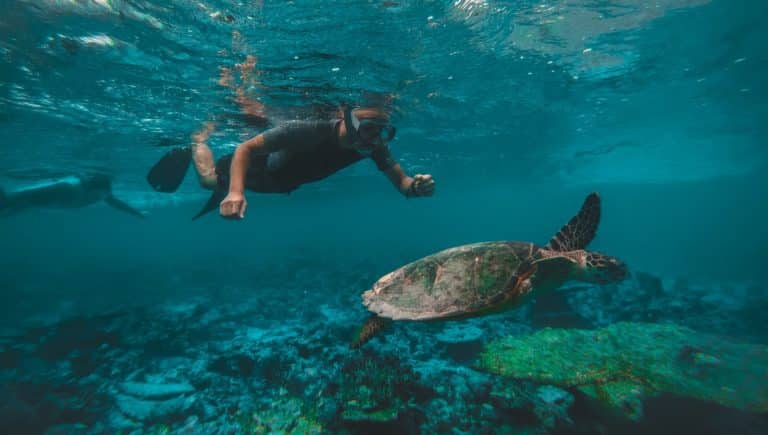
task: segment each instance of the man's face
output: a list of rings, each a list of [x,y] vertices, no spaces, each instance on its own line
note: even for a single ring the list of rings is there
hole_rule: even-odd
[[[360,152],[368,154],[377,148],[382,146],[393,138],[395,134],[395,127],[390,124],[388,120],[381,112],[370,109],[359,109],[354,112],[355,117],[359,120],[358,133],[358,139],[353,146]]]

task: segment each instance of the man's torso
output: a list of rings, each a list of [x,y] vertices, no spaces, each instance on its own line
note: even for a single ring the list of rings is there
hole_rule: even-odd
[[[339,146],[338,129],[339,120],[331,121],[294,121],[267,131],[263,133],[266,147],[281,149],[266,155],[252,156],[246,179],[246,187],[250,190],[266,193],[286,193],[296,189],[301,185],[322,179],[366,157],[355,150]],[[388,148],[384,147],[370,155],[381,171],[395,165]],[[219,160],[216,165],[220,184],[229,184],[229,171],[232,155],[228,155]]]

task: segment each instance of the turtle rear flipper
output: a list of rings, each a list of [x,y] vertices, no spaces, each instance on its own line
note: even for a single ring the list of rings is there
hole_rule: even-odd
[[[585,249],[595,236],[600,219],[601,211],[600,199],[597,193],[594,192],[587,196],[580,210],[546,245],[545,249],[555,251],[564,252]]]
[[[357,349],[369,341],[391,323],[391,320],[375,315],[370,316],[362,326],[355,340],[350,345],[350,349]]]

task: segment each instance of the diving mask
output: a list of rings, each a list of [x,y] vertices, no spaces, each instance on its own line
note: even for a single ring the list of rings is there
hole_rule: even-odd
[[[364,151],[368,149],[372,150],[378,146],[390,141],[394,138],[397,129],[385,119],[377,118],[368,118],[360,119],[353,114],[353,110],[349,107],[344,110],[344,117],[346,129],[351,142],[358,144],[361,151]]]

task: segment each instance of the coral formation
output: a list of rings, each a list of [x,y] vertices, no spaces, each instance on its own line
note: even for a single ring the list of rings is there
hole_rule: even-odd
[[[669,393],[718,403],[722,405],[750,412],[768,412],[768,346],[736,343],[719,336],[698,333],[690,329],[669,324],[619,323],[597,330],[545,329],[529,336],[503,338],[487,345],[480,358],[479,367],[484,370],[517,379],[522,379],[563,387],[576,387],[588,396],[629,418],[636,420],[642,417],[642,403],[644,398],[663,393]]]
[[[339,394],[343,410],[342,419],[349,422],[360,421],[390,422],[396,420],[400,411],[417,395],[418,375],[409,367],[401,362],[398,357],[386,355],[375,355],[368,352],[364,352],[345,363],[341,373],[342,378]]]

